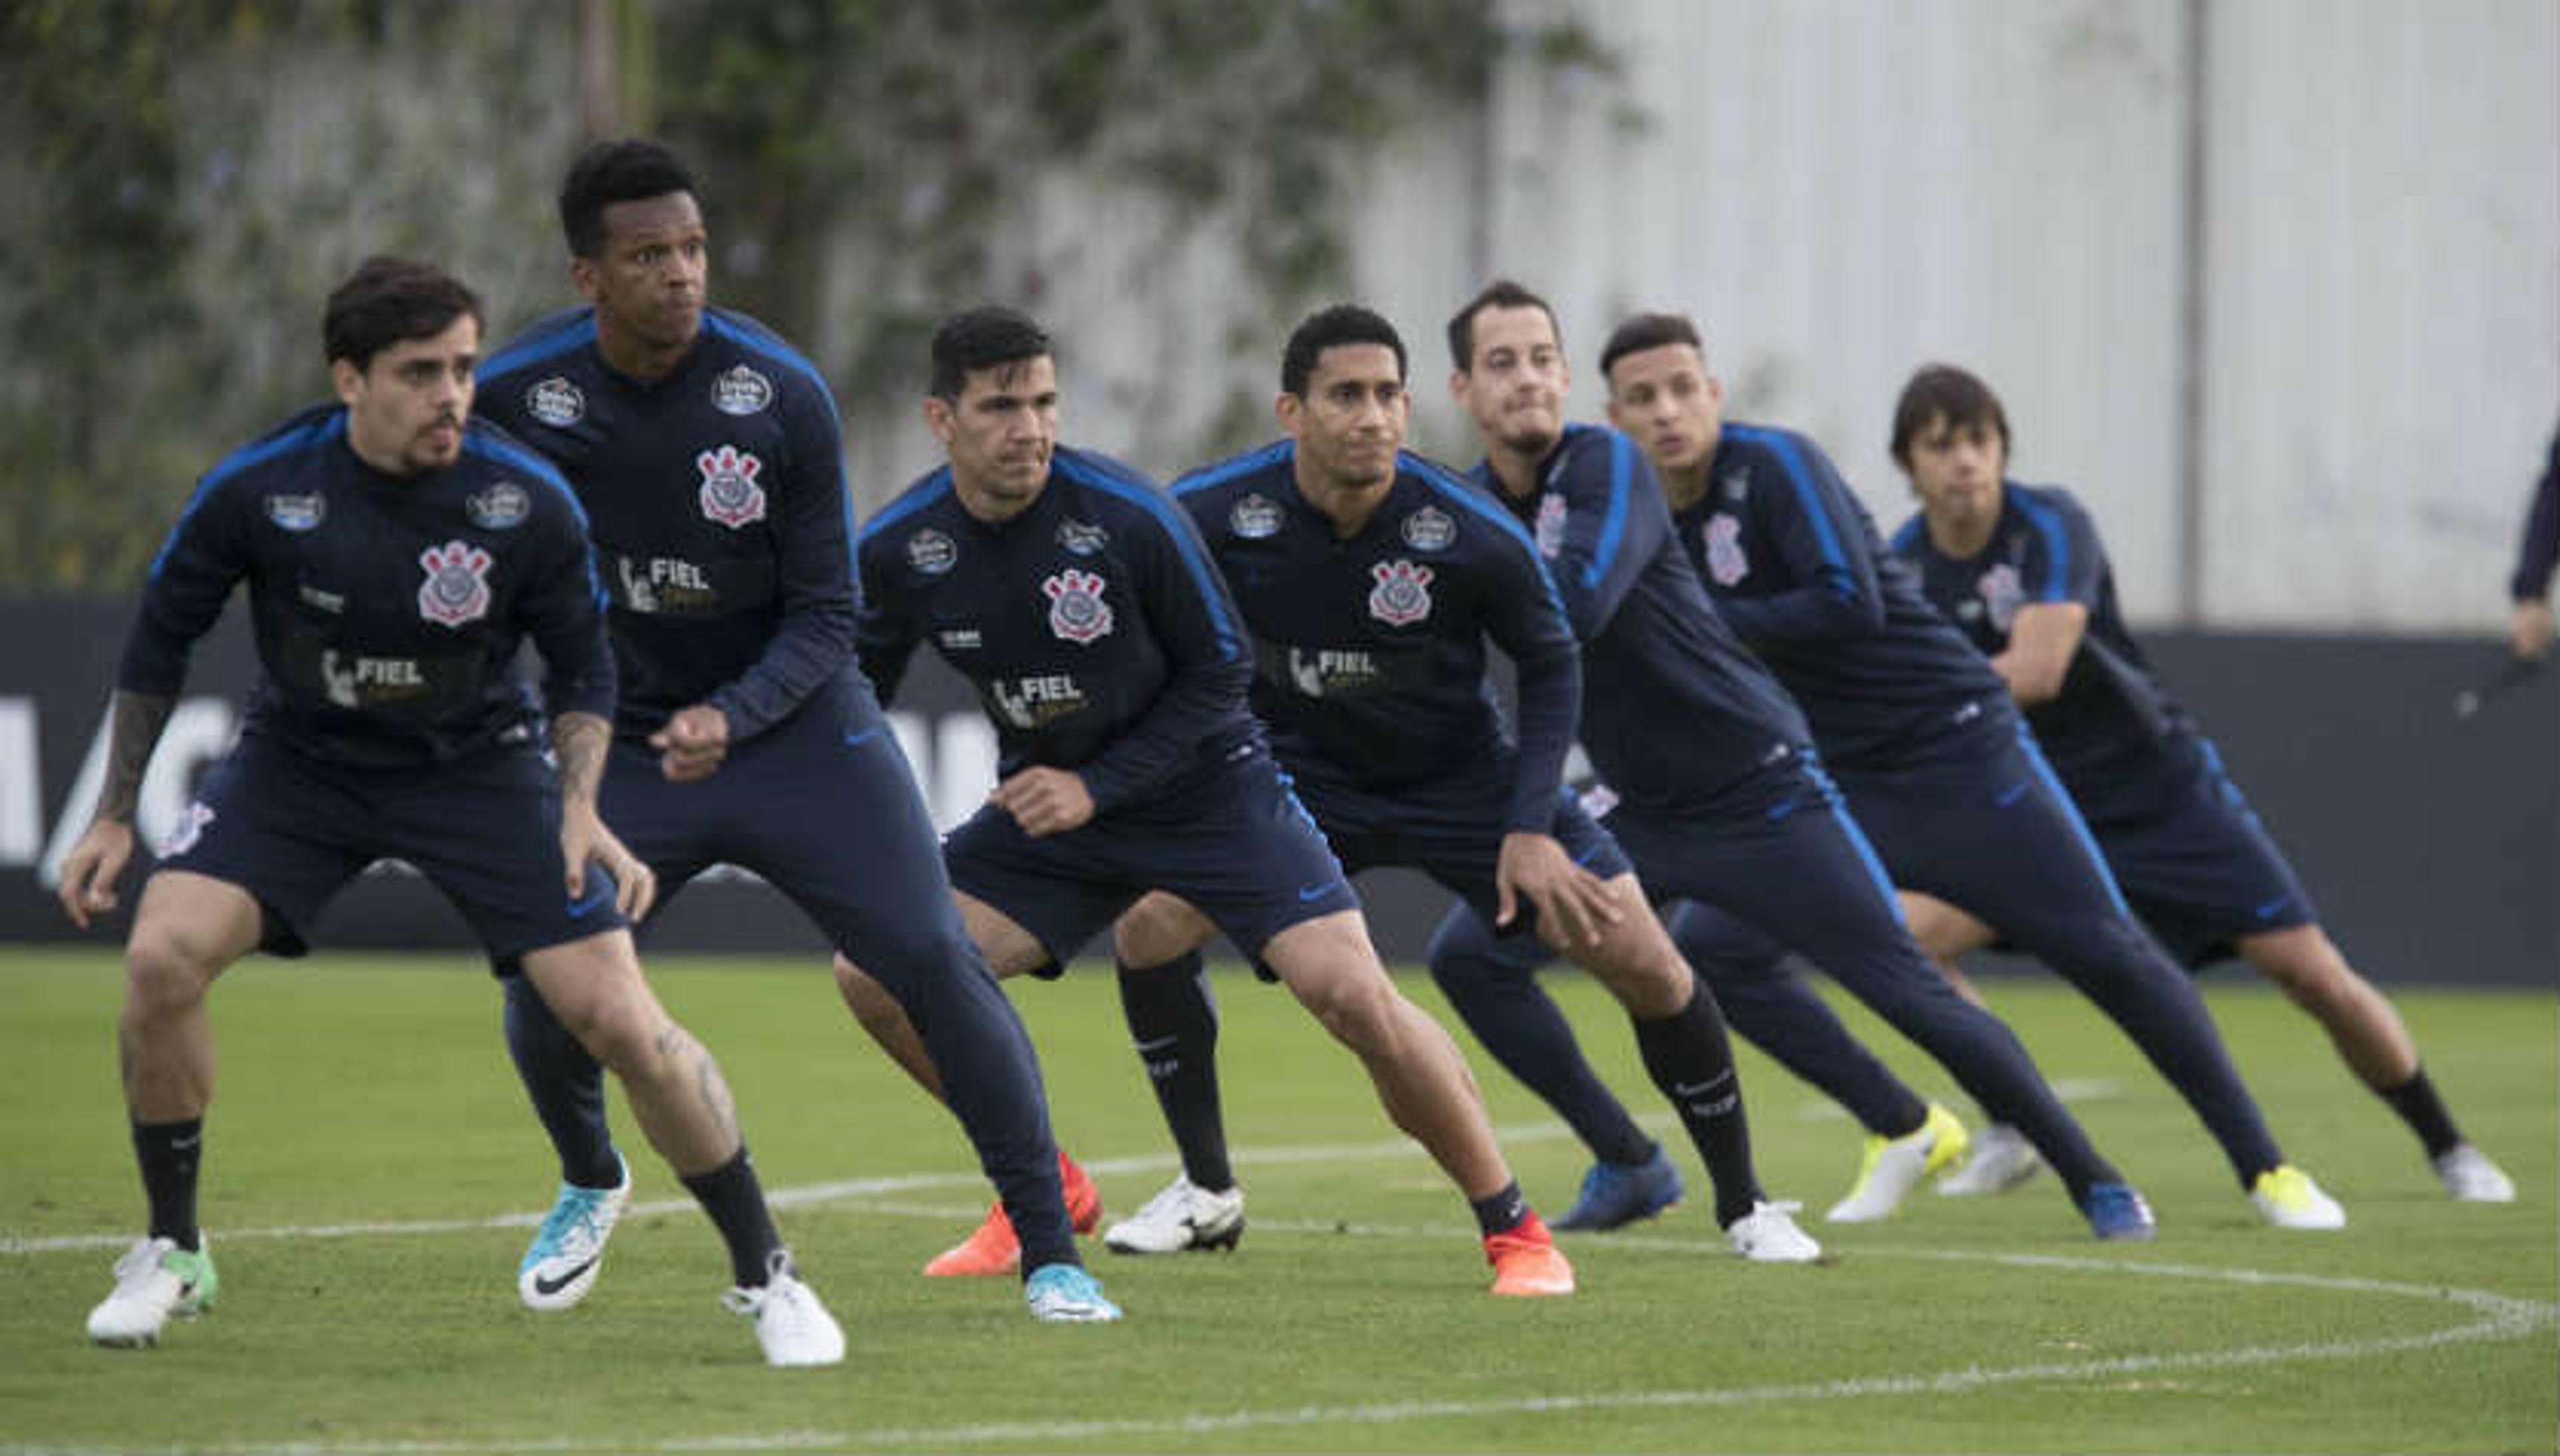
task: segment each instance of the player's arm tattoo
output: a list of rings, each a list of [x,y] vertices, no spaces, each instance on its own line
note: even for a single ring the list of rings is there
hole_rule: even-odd
[[[175,708],[175,695],[153,695],[120,690],[114,695],[110,735],[105,770],[94,813],[96,819],[129,824],[133,819],[141,786],[152,754]]]
[[[611,728],[604,719],[592,714],[571,712],[559,715],[553,723],[553,744],[559,767],[563,799],[591,805],[595,802]]]

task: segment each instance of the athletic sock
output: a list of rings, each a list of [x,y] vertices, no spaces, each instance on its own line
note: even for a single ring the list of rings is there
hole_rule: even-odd
[[[1693,982],[1690,999],[1680,1011],[1663,1019],[1632,1018],[1643,1060],[1654,1081],[1675,1107],[1705,1164],[1715,1188],[1716,1219],[1721,1227],[1749,1214],[1762,1196],[1753,1167],[1747,1124],[1723,1020],[1714,1000],[1702,982]]]
[[[533,1105],[560,1158],[562,1182],[582,1188],[607,1189],[619,1186],[624,1173],[606,1122],[602,1066],[555,1016],[527,975],[506,976],[505,1032],[510,1053]]]
[[[2395,1087],[2377,1090],[2377,1094],[2393,1108],[2421,1139],[2429,1158],[2440,1157],[2463,1141],[2463,1137],[2440,1098],[2422,1065],[2408,1080]]]
[[[1198,1188],[1222,1192],[1235,1186],[1225,1143],[1215,1064],[1218,1018],[1200,952],[1195,950],[1155,968],[1140,969],[1118,963],[1118,985],[1126,1022],[1182,1160],[1186,1178]]]
[[[204,1120],[196,1118],[164,1123],[131,1122],[130,1131],[148,1203],[151,1237],[168,1237],[184,1250],[199,1250],[202,1236],[197,1222],[197,1195]]]
[[[708,1172],[681,1179],[712,1219],[726,1244],[732,1264],[733,1281],[739,1288],[757,1288],[768,1282],[771,1255],[782,1246],[744,1145],[729,1161]]]
[[[1529,1215],[1529,1208],[1516,1179],[1492,1195],[1482,1199],[1471,1200],[1471,1206],[1483,1235],[1487,1237],[1511,1231],[1520,1226]]]

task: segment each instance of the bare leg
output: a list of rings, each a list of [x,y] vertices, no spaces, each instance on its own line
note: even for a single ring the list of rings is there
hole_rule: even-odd
[[[1953,905],[1918,891],[1897,890],[1911,935],[1957,994],[1973,1005],[1987,1007],[1987,1001],[1960,968],[1959,958],[1963,953],[1992,945],[1998,936],[1989,925]]]
[[[736,1156],[741,1144],[733,1100],[711,1054],[665,1012],[643,977],[629,931],[616,930],[534,951],[524,956],[524,968],[557,1016],[591,1053],[622,1081],[634,1113],[648,1139],[680,1176],[692,1177],[718,1169]]]
[[[2237,943],[2241,955],[2322,1025],[2347,1066],[2368,1086],[2378,1091],[2405,1084],[2419,1069],[2419,1057],[2412,1039],[2389,1001],[2353,969],[2319,925],[2311,924],[2240,937]]]
[[[236,885],[184,871],[167,871],[154,875],[146,886],[126,947],[126,984],[118,1031],[120,1074],[129,1113],[135,1122],[156,1124],[202,1118],[212,1100],[217,1056],[204,1002],[211,983],[222,971],[257,946],[261,913],[254,898]]]

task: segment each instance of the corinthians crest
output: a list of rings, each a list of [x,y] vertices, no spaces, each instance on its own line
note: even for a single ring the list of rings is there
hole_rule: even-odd
[[[1733,586],[1749,573],[1749,562],[1739,540],[1741,527],[1737,518],[1719,512],[1707,522],[1703,531],[1709,572],[1718,585]]]
[[[766,518],[766,494],[756,481],[764,463],[755,455],[724,443],[716,450],[707,450],[697,455],[697,464],[703,475],[698,498],[704,517],[734,530]]]
[[[455,628],[486,615],[492,598],[486,576],[494,561],[487,551],[458,540],[422,552],[418,560],[427,576],[417,595],[422,618]]]
[[[1376,563],[1370,568],[1374,583],[1366,600],[1371,617],[1392,626],[1405,626],[1427,617],[1432,607],[1428,587],[1434,575],[1430,567],[1400,560]]]
[[[1097,574],[1070,568],[1045,578],[1040,588],[1049,601],[1048,624],[1055,637],[1078,644],[1088,644],[1110,633],[1114,625],[1112,610],[1102,597],[1107,581]]]

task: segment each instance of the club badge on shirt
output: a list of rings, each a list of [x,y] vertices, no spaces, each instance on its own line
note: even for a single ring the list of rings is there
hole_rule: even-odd
[[[1986,571],[1976,582],[1976,590],[1982,599],[1991,623],[1998,631],[2005,633],[2009,630],[2016,611],[2023,600],[2022,580],[2013,566],[2003,563]]]
[[[733,416],[751,415],[767,408],[773,401],[773,387],[765,376],[741,363],[716,377],[713,386],[713,404],[720,412]]]
[[[554,375],[529,387],[524,400],[525,408],[538,422],[557,428],[565,428],[578,422],[585,414],[585,403],[582,393],[566,378]]]
[[[1281,507],[1267,497],[1255,492],[1246,496],[1235,503],[1230,512],[1229,529],[1237,538],[1249,540],[1264,539],[1276,535],[1282,527]]]
[[[1111,608],[1104,600],[1105,579],[1097,574],[1069,568],[1045,578],[1040,588],[1049,601],[1048,625],[1055,637],[1080,645],[1090,643],[1110,633],[1114,624]]]
[[[1454,541],[1457,529],[1455,521],[1446,513],[1434,506],[1426,506],[1405,517],[1400,527],[1401,538],[1407,546],[1418,552],[1434,553],[1446,550]]]
[[[487,551],[459,540],[426,549],[418,559],[427,575],[417,594],[422,618],[452,628],[485,616],[492,600],[487,576],[494,560]]]
[[[705,518],[734,530],[766,518],[766,493],[756,481],[764,463],[756,456],[725,443],[715,450],[706,450],[697,456],[697,464],[703,476],[699,492],[700,507]]]
[[[1741,525],[1736,517],[1719,513],[1709,519],[1702,531],[1710,575],[1718,585],[1731,587],[1750,573],[1749,562],[1739,540]]]
[[[1541,496],[1533,525],[1533,540],[1540,557],[1551,561],[1559,556],[1564,542],[1567,513],[1566,501],[1561,494],[1549,490]]]
[[[1432,608],[1428,586],[1435,575],[1430,567],[1399,559],[1373,564],[1370,569],[1374,583],[1367,597],[1368,610],[1372,617],[1391,626],[1403,626],[1425,619]]]

